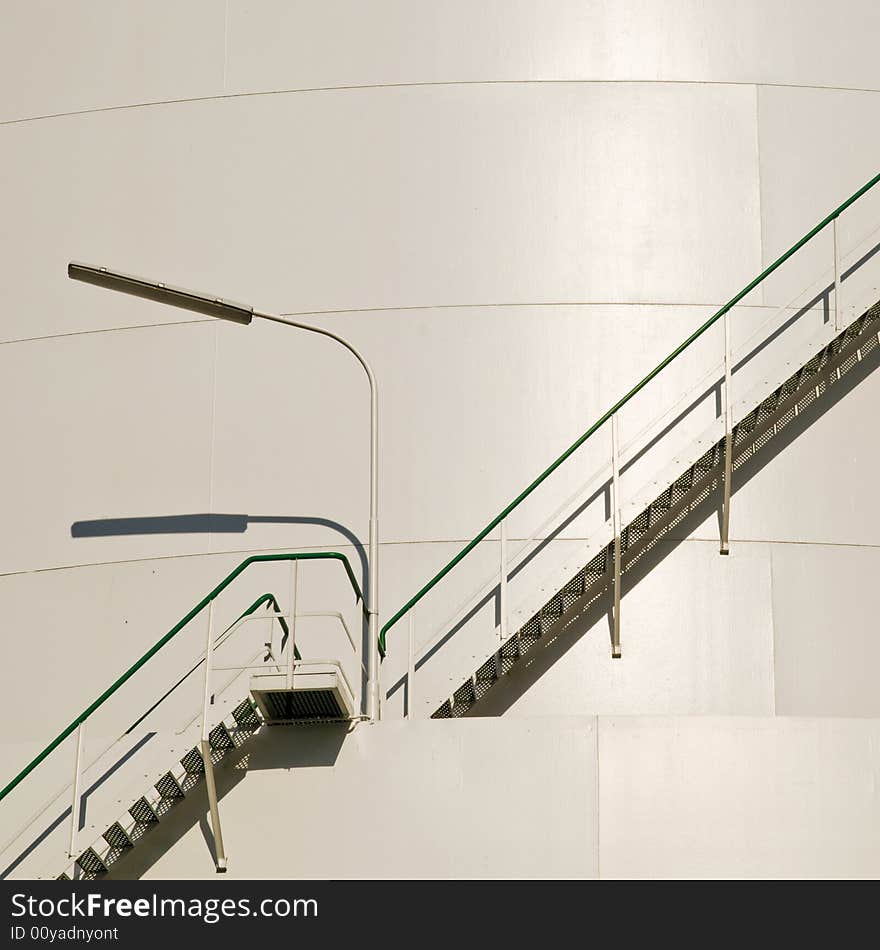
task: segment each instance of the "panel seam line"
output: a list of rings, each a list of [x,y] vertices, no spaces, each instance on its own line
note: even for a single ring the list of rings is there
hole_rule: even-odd
[[[667,79],[554,79],[435,80],[284,88],[145,101],[89,108],[0,120],[0,127],[52,119],[153,107],[201,102],[224,101],[265,96],[295,95],[300,94],[385,89],[398,89],[467,86],[520,85],[673,85],[735,87],[757,86],[771,88],[815,90],[862,93],[880,93],[880,88],[808,84],[741,81]]]

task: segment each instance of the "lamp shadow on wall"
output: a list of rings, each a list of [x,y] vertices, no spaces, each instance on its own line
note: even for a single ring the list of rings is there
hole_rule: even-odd
[[[347,543],[354,547],[361,565],[361,587],[368,598],[369,574],[366,547],[354,532],[340,523],[331,519],[313,516],[259,515],[224,513],[194,513],[190,514],[107,518],[76,521],[70,525],[71,538],[88,538],[158,535],[199,534],[244,534],[251,525],[264,524],[312,526],[329,528],[343,537]]]
[[[130,749],[125,752],[121,757],[83,791],[80,797],[80,816],[77,830],[80,832],[86,827],[88,798],[97,792],[108,779],[156,737],[157,732],[148,732]],[[67,806],[62,812],[34,837],[0,873],[0,880],[6,880],[13,871],[28,857],[57,829],[65,822],[71,819],[72,806]]]
[[[274,515],[255,515],[231,513],[194,513],[190,514],[104,518],[72,522],[70,530],[71,537],[76,539],[131,536],[195,534],[244,534],[250,525],[262,524],[311,526],[328,528],[342,536],[354,550],[360,565],[360,585],[366,604],[371,602],[368,560],[366,546],[354,532],[339,522],[326,518],[314,516]],[[369,627],[367,619],[363,619],[361,637],[362,656],[367,656],[369,648]],[[366,686],[366,675],[362,670],[361,679],[362,696]]]

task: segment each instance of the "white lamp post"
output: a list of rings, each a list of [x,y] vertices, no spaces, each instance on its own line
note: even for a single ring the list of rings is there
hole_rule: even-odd
[[[71,262],[68,266],[68,276],[73,279],[202,314],[246,325],[255,317],[316,333],[336,341],[353,354],[365,371],[370,385],[371,415],[369,549],[369,591],[367,607],[369,620],[369,646],[367,670],[367,714],[372,722],[380,718],[378,627],[378,396],[375,376],[368,362],[353,345],[341,337],[323,328],[286,319],[280,316],[257,311],[251,306],[113,271],[106,268]]]

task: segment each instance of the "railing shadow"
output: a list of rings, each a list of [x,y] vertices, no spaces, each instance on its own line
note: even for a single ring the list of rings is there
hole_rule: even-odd
[[[86,823],[86,813],[89,797],[95,793],[105,782],[142,749],[156,736],[156,732],[149,732],[105,770],[88,788],[81,793],[80,817],[78,831],[82,830]],[[26,846],[0,874],[0,880],[5,880],[25,860],[66,820],[70,819],[72,810],[71,806],[67,806],[49,825],[44,828],[30,844]]]

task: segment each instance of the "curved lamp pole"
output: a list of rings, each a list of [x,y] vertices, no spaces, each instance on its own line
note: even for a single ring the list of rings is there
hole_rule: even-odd
[[[106,268],[71,262],[68,266],[68,277],[103,288],[125,293],[202,314],[249,326],[254,317],[316,333],[329,338],[344,346],[358,361],[365,371],[370,385],[371,415],[369,546],[369,594],[367,607],[369,620],[369,638],[367,698],[367,714],[372,722],[380,718],[378,627],[378,392],[374,374],[368,362],[353,345],[341,337],[323,328],[286,319],[280,316],[257,311],[251,306],[113,271]]]

